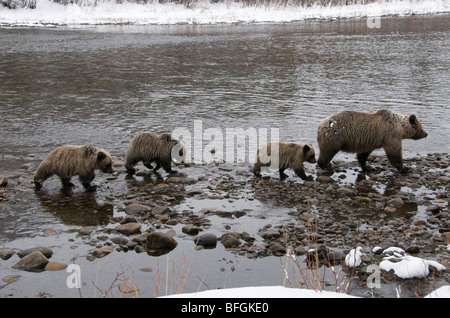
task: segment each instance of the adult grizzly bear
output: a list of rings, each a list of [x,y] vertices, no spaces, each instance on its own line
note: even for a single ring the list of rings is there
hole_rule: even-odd
[[[260,176],[261,167],[275,167],[278,169],[281,179],[288,177],[284,172],[285,169],[293,169],[296,175],[304,180],[312,180],[313,176],[306,176],[303,162],[316,163],[314,148],[310,145],[305,145],[283,142],[268,142],[257,149],[256,161],[251,171],[257,176]],[[274,153],[271,152],[273,148]],[[276,152],[278,148],[278,155]]]
[[[340,151],[352,153],[357,153],[357,159],[363,171],[368,171],[372,170],[366,164],[369,154],[376,149],[383,148],[390,163],[401,172],[407,172],[409,169],[403,166],[402,151],[402,139],[412,139],[417,140],[427,137],[427,133],[424,131],[420,122],[415,115],[402,115],[383,109],[372,113],[352,111],[342,111],[328,117],[321,122],[318,128],[317,140],[319,145],[320,153],[318,161],[318,167],[325,169],[330,169],[329,164],[335,155]]]
[[[172,159],[184,157],[183,156],[185,152],[183,143],[177,139],[173,139],[171,135],[167,133],[157,134],[149,132],[143,132],[134,137],[130,143],[126,155],[126,161],[125,166],[128,172],[132,174],[135,173],[134,166],[141,160],[146,168],[151,169],[155,172],[161,167],[168,173],[173,174],[178,172],[172,169]],[[156,167],[153,168],[151,162],[156,162]]]
[[[36,189],[40,189],[44,181],[55,174],[59,177],[64,188],[75,186],[70,180],[72,176],[78,175],[81,183],[86,190],[91,191],[96,189],[96,186],[90,184],[95,177],[95,170],[100,170],[106,173],[113,173],[111,156],[107,151],[88,145],[79,146],[65,145],[57,148],[48,154],[46,158],[42,161],[38,167],[34,177],[34,182]]]

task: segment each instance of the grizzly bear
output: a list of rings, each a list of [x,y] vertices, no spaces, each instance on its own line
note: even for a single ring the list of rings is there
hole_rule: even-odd
[[[172,169],[172,160],[183,157],[185,150],[183,142],[176,139],[172,138],[171,134],[166,133],[158,134],[148,132],[144,132],[135,136],[130,143],[126,155],[126,160],[125,167],[130,174],[136,173],[134,167],[141,160],[146,168],[151,169],[155,172],[162,167],[167,173],[174,174],[178,172]],[[156,165],[153,169],[152,162],[156,162]]]
[[[407,172],[409,169],[403,166],[402,151],[402,139],[412,139],[417,140],[427,137],[427,133],[423,129],[421,123],[415,115],[404,115],[395,113],[388,110],[382,109],[372,113],[352,111],[342,111],[332,115],[323,120],[318,127],[317,140],[319,145],[320,153],[318,161],[318,166],[323,169],[330,169],[330,163],[334,156],[340,151],[352,153],[357,153],[357,159],[363,171],[371,171],[372,169],[365,164],[371,152],[377,149],[383,148],[391,165],[396,168],[401,172]]]
[[[285,169],[293,169],[296,175],[304,180],[312,181],[314,177],[305,175],[304,165],[303,162],[316,163],[314,148],[310,145],[306,145],[283,142],[268,142],[257,149],[256,157],[256,161],[252,169],[255,176],[260,176],[261,167],[277,167],[281,179],[288,177],[284,172]],[[275,153],[271,153],[273,148],[275,152],[278,147],[278,155]]]
[[[70,180],[72,176],[78,175],[81,183],[86,190],[91,191],[95,190],[96,186],[90,184],[95,177],[95,170],[100,170],[106,173],[113,173],[111,156],[107,151],[88,145],[79,146],[65,145],[57,148],[48,154],[46,158],[42,161],[38,167],[34,177],[34,182],[36,189],[41,189],[43,181],[56,174],[61,180],[62,186],[65,188],[75,186]]]

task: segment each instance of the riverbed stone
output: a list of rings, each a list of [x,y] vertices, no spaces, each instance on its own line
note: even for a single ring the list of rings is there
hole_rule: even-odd
[[[91,234],[95,229],[95,227],[93,226],[86,226],[78,230],[78,233],[83,236],[87,236],[91,235]]]
[[[6,187],[8,184],[8,179],[6,177],[2,176],[0,176],[0,187]]]
[[[225,248],[233,248],[238,247],[241,243],[241,241],[239,239],[239,234],[235,232],[230,232],[222,235],[220,239],[221,243],[223,244]]]
[[[210,233],[206,233],[195,238],[194,241],[196,245],[200,245],[204,247],[215,247],[217,243],[217,236],[214,234]]]
[[[96,257],[98,258],[102,258],[109,254],[113,252],[113,248],[110,246],[104,246],[99,248],[98,248],[92,251],[92,254]]]
[[[46,264],[45,269],[45,270],[50,271],[56,271],[66,269],[68,265],[64,263],[55,261],[50,261]]]
[[[171,250],[175,248],[178,244],[178,242],[171,236],[165,233],[161,232],[151,232],[147,237],[146,247],[149,249],[154,250]]]
[[[280,237],[281,235],[281,233],[277,230],[273,229],[269,229],[267,230],[259,230],[257,234],[263,238],[267,240],[269,240],[275,238],[275,239]]]
[[[0,258],[4,259],[2,260],[7,260],[12,256],[16,253],[15,252],[13,249],[7,248],[0,248]]]
[[[118,232],[125,235],[129,235],[136,234],[140,233],[141,229],[141,224],[133,222],[129,222],[131,223],[127,223],[116,226],[115,229]]]
[[[35,251],[26,255],[22,258],[16,263],[12,266],[13,269],[17,269],[24,270],[28,271],[43,270],[49,261],[45,255],[39,251]]]
[[[192,225],[186,225],[182,227],[182,232],[187,234],[190,235],[197,235],[199,233],[200,229],[198,226]]]
[[[39,247],[30,248],[25,250],[22,250],[17,253],[20,258],[22,258],[29,254],[30,254],[37,251],[41,252],[46,258],[51,258],[53,254],[53,252],[50,248],[46,247],[39,246]]]
[[[387,201],[387,205],[393,207],[398,208],[403,206],[404,204],[403,199],[401,198],[394,198]]]
[[[141,204],[137,203],[133,203],[125,207],[125,213],[129,215],[144,215],[150,212],[151,212],[151,208],[148,206]]]

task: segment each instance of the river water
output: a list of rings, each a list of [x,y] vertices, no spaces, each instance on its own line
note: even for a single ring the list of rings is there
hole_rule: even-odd
[[[311,144],[317,148],[316,129],[322,119],[338,110],[351,109],[365,111],[387,108],[400,113],[416,114],[429,134],[425,140],[404,142],[404,157],[448,151],[450,91],[448,87],[450,80],[450,17],[446,15],[381,18],[380,28],[368,28],[365,18],[331,21],[308,21],[285,24],[227,25],[121,26],[102,26],[71,28],[0,28],[0,116],[1,120],[0,173],[8,175],[26,165],[36,167],[49,151],[62,144],[90,144],[107,149],[115,157],[123,160],[129,141],[141,131],[170,132],[180,127],[194,134],[199,125],[202,133],[211,127],[225,134],[227,129],[277,129],[282,140]],[[85,215],[78,220],[51,213],[45,207],[28,186],[12,205],[6,206],[0,233],[0,245],[19,249],[41,245],[58,247],[60,259],[68,263],[78,256],[86,279],[106,288],[122,266],[147,286],[141,286],[141,296],[153,296],[157,261],[162,277],[174,258],[180,266],[181,251],[187,251],[187,263],[194,262],[190,281],[183,291],[194,291],[198,289],[255,285],[277,285],[284,281],[279,259],[248,260],[218,249],[193,252],[190,240],[181,240],[177,254],[156,258],[140,254],[114,253],[96,262],[81,260],[91,246],[79,243],[75,252],[71,249],[79,239],[68,234],[46,237],[36,234],[49,226],[64,234],[67,229],[89,223],[108,225],[108,217],[103,218],[102,213],[115,213],[102,205],[103,198],[86,198],[82,192],[76,194],[82,203],[70,206],[76,212],[83,213],[83,204],[88,204],[88,211],[95,211],[97,217],[93,222]],[[78,291],[66,287],[67,272],[20,273],[22,279],[1,289],[2,295],[35,297],[43,292],[56,297],[79,297]],[[242,232],[247,226],[253,230],[268,223],[247,217],[236,221]],[[1,277],[18,273],[10,269],[12,261],[0,262]],[[271,213],[271,207],[259,202],[259,213]],[[58,192],[58,181],[49,181],[48,190]],[[98,289],[92,288],[82,296],[98,296]],[[154,272],[137,271],[141,267],[152,267]],[[199,206],[203,203],[183,202]],[[168,290],[159,290],[159,296]]]

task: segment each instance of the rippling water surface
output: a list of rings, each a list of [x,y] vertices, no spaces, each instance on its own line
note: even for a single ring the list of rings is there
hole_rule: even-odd
[[[18,169],[23,162],[19,160],[29,154],[35,154],[36,166],[49,151],[62,144],[91,144],[105,148],[122,161],[130,139],[141,131],[172,131],[178,127],[185,127],[193,133],[195,120],[201,120],[203,129],[252,128],[278,128],[282,140],[316,145],[316,130],[320,121],[331,113],[346,109],[373,111],[380,108],[388,108],[396,112],[417,114],[429,134],[428,139],[404,142],[404,156],[434,152],[448,152],[450,83],[450,20],[448,15],[382,18],[380,29],[368,29],[365,20],[315,21],[273,25],[248,25],[106,26],[79,28],[1,28],[0,33],[0,114],[1,121],[0,168],[4,173]],[[37,243],[53,245],[44,238],[33,242],[32,229],[41,229],[47,221],[57,228],[58,222],[79,225],[78,221],[65,221],[63,216],[55,223],[51,215],[42,212],[42,205],[54,199],[45,198],[38,201],[33,196],[26,198],[14,216],[19,219],[15,226],[29,237],[17,243],[17,248]],[[96,200],[81,194],[79,200],[99,212],[97,224],[104,224],[103,214],[113,214]],[[2,227],[1,240],[8,245],[15,235],[6,225]],[[248,265],[242,260],[244,266],[252,266],[255,273],[263,273],[268,261]],[[26,278],[11,292],[15,295],[25,295]],[[219,282],[225,286],[231,286],[225,277]],[[79,212],[80,206],[75,203],[70,208]],[[116,256],[110,256],[111,261],[120,263]],[[230,262],[224,259],[224,266],[228,269]],[[62,296],[68,293],[63,284]],[[63,273],[59,277],[64,281],[67,274]],[[202,268],[199,273],[206,273],[208,268]],[[45,273],[40,275],[47,277],[56,277]]]

